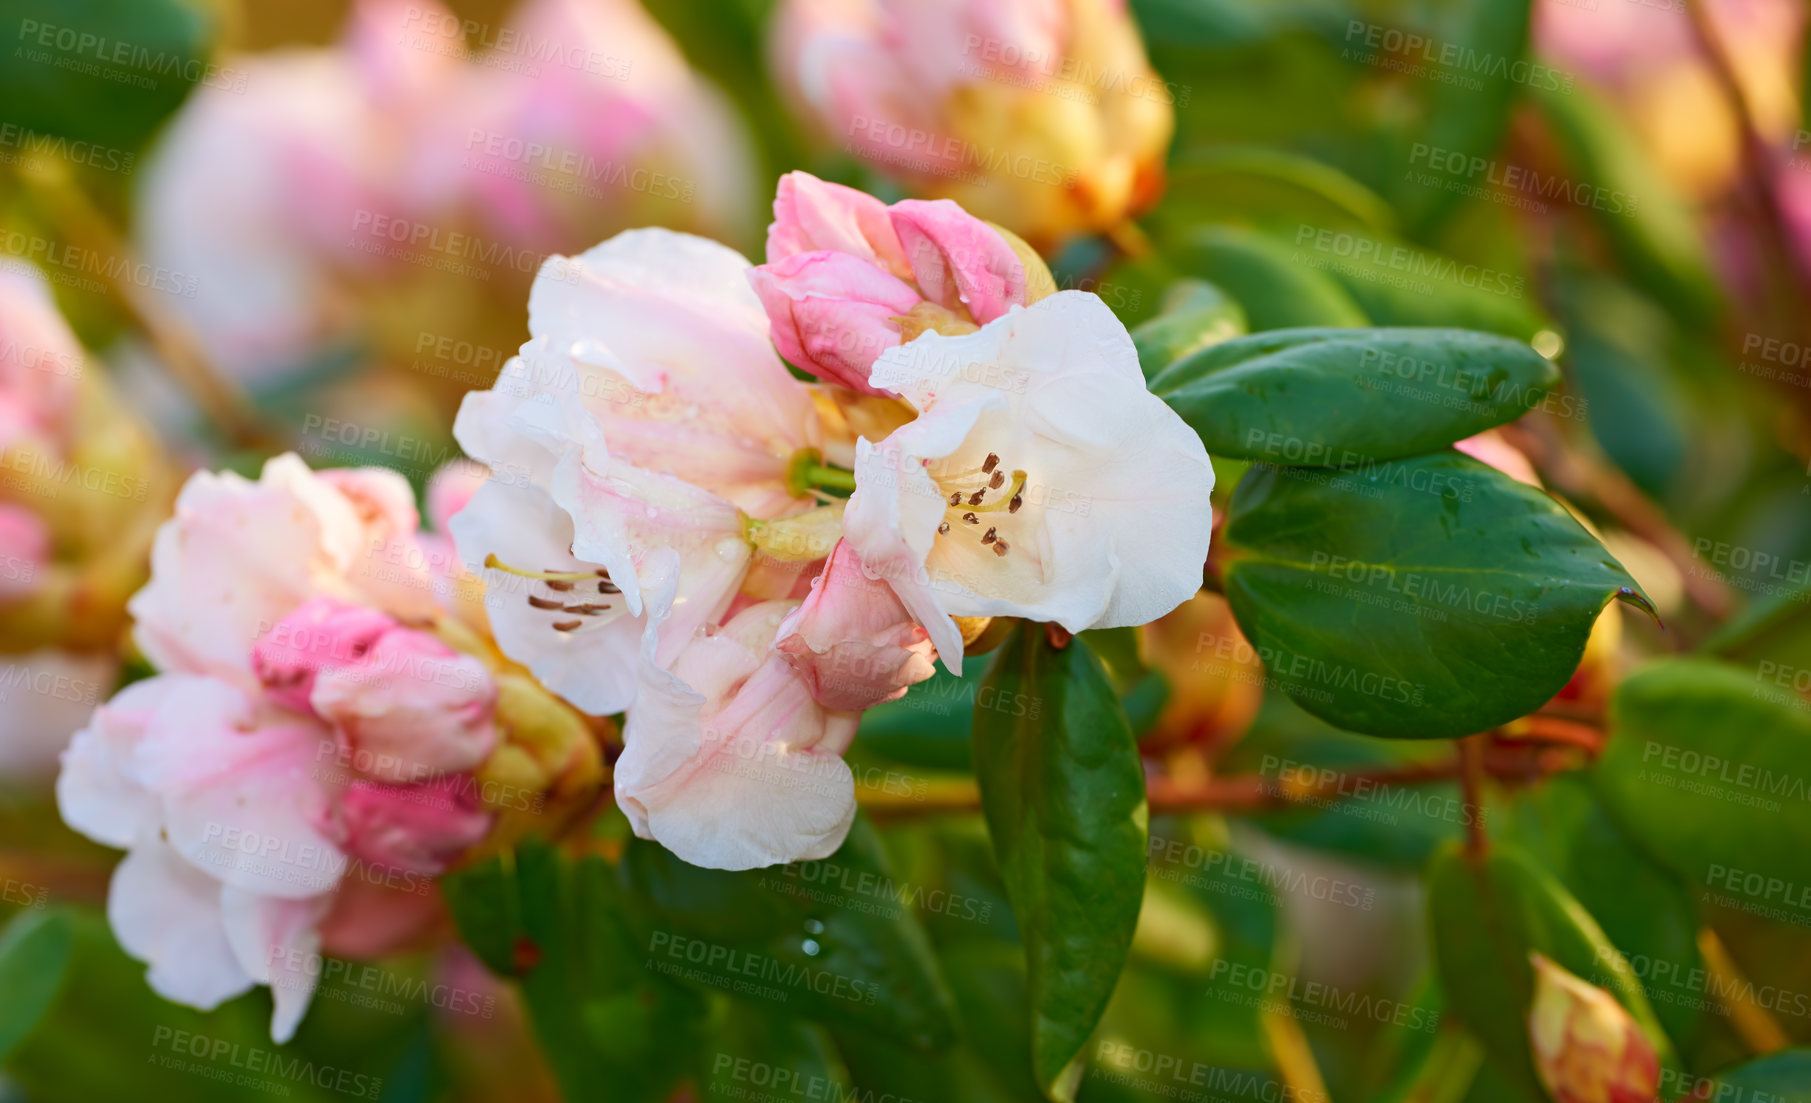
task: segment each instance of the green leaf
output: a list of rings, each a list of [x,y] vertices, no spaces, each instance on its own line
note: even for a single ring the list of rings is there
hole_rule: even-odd
[[[1648,604],[1627,572],[1552,498],[1464,455],[1449,451],[1347,471],[1254,468],[1235,491],[1224,533],[1229,560],[1222,583],[1239,626],[1264,660],[1275,685],[1309,712],[1349,731],[1398,737],[1449,738],[1479,732],[1533,711],[1565,685],[1582,656],[1592,626],[1607,601],[1619,597]]]
[[[1511,110],[1525,85],[1512,80],[1507,69],[1481,77],[1481,89],[1455,81],[1434,81],[1428,98],[1428,116],[1416,134],[1417,142],[1466,157],[1487,158],[1501,146]],[[1447,17],[1428,37],[1446,49],[1462,50],[1465,57],[1481,56],[1520,62],[1528,48],[1531,0],[1466,0],[1443,6]],[[1423,233],[1435,225],[1459,198],[1458,192],[1443,190],[1414,189],[1407,197],[1412,221]],[[1548,65],[1528,65],[1529,83],[1560,83],[1561,75]]]
[[[1699,1016],[1697,993],[1677,991],[1675,978],[1700,976],[1701,956],[1696,942],[1699,925],[1695,903],[1684,883],[1634,844],[1598,803],[1586,775],[1570,774],[1553,777],[1517,796],[1506,817],[1492,819],[1493,826],[1505,826],[1516,842],[1549,869],[1599,923],[1607,937],[1629,958],[1663,1026],[1677,1044],[1689,1040]]]
[[[1276,330],[1216,344],[1171,365],[1151,381],[1151,388],[1196,429],[1210,453],[1288,465],[1341,466],[1425,453],[1513,420],[1539,403],[1559,381],[1558,367],[1524,343],[1489,334],[1447,329],[1309,329]]]
[[[1232,219],[1260,224],[1295,226],[1305,222],[1388,233],[1398,221],[1388,202],[1365,185],[1327,163],[1271,146],[1218,144],[1210,148],[1192,150],[1176,156],[1169,167],[1165,202],[1156,209],[1160,229]]]
[[[724,1022],[705,1055],[699,1097],[709,1099],[741,1099],[763,1090],[794,1094],[801,1100],[861,1098],[850,1087],[849,1075],[831,1037],[820,1027],[759,1007],[731,1002]]]
[[[1326,275],[1297,261],[1291,248],[1258,232],[1233,226],[1209,226],[1194,231],[1176,251],[1172,261],[1179,272],[1215,283],[1235,298],[1244,310],[1254,332],[1283,328],[1316,326],[1353,327],[1369,325],[1369,319],[1341,286]]]
[[[1536,951],[1583,979],[1607,990],[1633,1015],[1668,1064],[1672,1050],[1636,980],[1594,920],[1561,886],[1519,851],[1497,845],[1480,863],[1455,847],[1437,855],[1428,873],[1429,913],[1436,966],[1451,1009],[1481,1042],[1501,1077],[1542,1099],[1528,1041],[1527,1019],[1535,984],[1529,954]]]
[[[1033,1072],[1050,1099],[1071,1099],[1082,1066],[1075,1060],[1106,1006],[1129,951],[1142,897],[1147,819],[1142,769],[1134,738],[1102,664],[1079,639],[1060,650],[1051,647],[1043,624],[1022,624],[992,662],[985,684],[993,691],[990,700],[1028,703],[1026,709],[977,708],[974,729],[975,767],[990,835],[1024,941],[1031,1004]]]
[[[462,932],[489,967],[506,975],[520,974],[523,993],[542,1049],[569,1098],[583,1098],[600,1083],[609,1083],[612,1100],[653,1103],[666,1099],[702,1049],[705,1007],[698,995],[667,980],[641,955],[626,926],[621,891],[609,865],[594,855],[571,861],[539,839],[529,839],[512,853],[449,878],[448,903]]]
[[[462,938],[475,955],[493,972],[501,976],[512,976],[517,972],[516,948],[524,933],[514,880],[513,857],[500,856],[449,875],[441,880],[441,889]]]
[[[1220,342],[1243,335],[1248,331],[1244,310],[1215,285],[1195,278],[1175,281],[1165,293],[1163,313],[1131,330],[1145,378],[1150,379],[1177,360]]]
[[[199,83],[227,90],[244,91],[245,70],[210,63],[207,49],[215,27],[200,6],[177,0],[14,0],[6,5],[7,59],[0,67],[0,101],[7,104],[7,120],[38,133],[94,142],[123,156],[137,149],[152,131]]]
[[[1417,282],[1413,287],[1397,281],[1362,279],[1340,267],[1329,273],[1376,325],[1393,327],[1438,326],[1480,330],[1526,342],[1551,324],[1527,298],[1523,276],[1478,265],[1475,281],[1466,278],[1469,267],[1461,266],[1459,280],[1442,279],[1436,282]],[[1445,259],[1417,248],[1418,252],[1437,265]]]
[[[924,933],[908,903],[901,900],[879,835],[860,817],[841,848],[828,859],[761,870],[727,871],[692,867],[653,842],[632,839],[624,853],[620,874],[636,906],[633,912],[638,948],[657,968],[697,988],[725,990],[814,1021],[857,1026],[894,1037],[926,1051],[948,1046],[954,1035],[950,997]]]
[[[1811,900],[1793,896],[1793,887],[1805,884],[1806,856],[1811,850],[1811,790],[1807,778],[1811,752],[1811,714],[1801,696],[1757,673],[1701,659],[1677,659],[1648,664],[1620,685],[1609,708],[1613,734],[1595,769],[1596,786],[1608,808],[1650,854],[1688,880],[1734,898],[1746,910],[1805,916]]]
[[[62,984],[72,951],[73,936],[67,917],[60,912],[31,909],[19,912],[0,934],[0,1006],[0,1062],[33,1030],[53,1002]]]
[[[1662,1095],[1671,1095],[1683,1089],[1697,1099],[1730,1101],[1736,1103],[1765,1101],[1769,1103],[1811,1103],[1811,1049],[1793,1049],[1772,1054],[1719,1073],[1702,1082],[1674,1075],[1663,1077]]]

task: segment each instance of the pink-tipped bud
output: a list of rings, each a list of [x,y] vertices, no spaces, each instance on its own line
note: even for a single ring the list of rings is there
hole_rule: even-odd
[[[1535,991],[1529,1018],[1529,1031],[1535,1066],[1540,1079],[1556,1103],[1653,1103],[1659,1092],[1659,1063],[1654,1047],[1627,1010],[1607,991],[1588,983],[1537,953],[1530,955],[1535,972]]]
[[[271,698],[280,705],[304,713],[311,711],[310,700],[318,675],[325,669],[362,662],[379,637],[397,626],[397,622],[380,610],[324,597],[313,599],[296,608],[254,643],[252,655],[253,668]]]

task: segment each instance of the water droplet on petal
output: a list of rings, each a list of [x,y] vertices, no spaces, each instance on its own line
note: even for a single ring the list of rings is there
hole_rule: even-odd
[[[818,942],[812,939],[805,939],[802,944],[803,951],[809,956],[817,956],[820,952],[821,948]]]
[[[820,921],[816,919],[807,919],[804,925],[806,932],[813,935],[820,934],[824,931],[824,924]]]
[[[644,513],[649,518],[654,518],[658,517],[660,512],[658,508],[650,504],[644,507]]]

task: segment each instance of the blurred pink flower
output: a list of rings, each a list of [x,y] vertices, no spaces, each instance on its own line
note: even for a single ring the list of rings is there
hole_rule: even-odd
[[[797,108],[815,120],[827,143],[849,151],[918,193],[954,199],[971,211],[1044,245],[1076,233],[1110,230],[1157,199],[1179,91],[1150,69],[1136,25],[1121,0],[785,0],[775,21],[772,54],[777,79]]]
[[[739,120],[722,94],[690,69],[676,44],[636,0],[525,0],[493,47],[475,56],[461,99],[442,121],[455,128],[459,171],[478,197],[484,215],[512,239],[541,250],[560,250],[640,225],[663,225],[726,238],[740,238],[750,227],[751,153]]]
[[[346,853],[379,869],[405,871],[431,877],[445,872],[452,859],[483,840],[493,819],[477,800],[476,790],[457,777],[421,784],[401,785],[361,780],[353,782],[334,807],[328,830]]]
[[[881,353],[945,318],[960,327],[982,324],[1027,301],[1026,267],[999,232],[949,201],[903,201],[889,208],[862,192],[794,171],[780,179],[767,241],[767,264],[752,269],[748,275],[768,314],[776,347],[792,363],[826,380],[870,394],[883,394],[868,383],[868,371]],[[921,317],[909,334],[907,316],[928,302],[942,318]]]
[[[912,619],[887,582],[869,577],[847,542],[839,542],[805,600],[786,617],[777,630],[776,650],[799,672],[814,699],[827,709],[858,712],[904,695],[909,687],[933,676],[936,653],[927,631]]]
[[[57,308],[46,281],[32,269],[0,268],[0,452],[8,451],[21,440],[32,440],[52,454],[62,453],[84,368],[82,348]]]

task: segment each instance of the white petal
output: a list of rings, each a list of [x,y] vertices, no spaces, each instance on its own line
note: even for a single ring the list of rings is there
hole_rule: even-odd
[[[150,965],[147,976],[151,988],[166,999],[206,1011],[250,989],[254,983],[231,950],[221,913],[221,885],[158,841],[147,841],[128,854],[113,873],[107,904],[108,918],[119,943],[129,954]]]
[[[171,846],[210,877],[254,893],[293,898],[313,896],[334,887],[347,861],[322,830],[330,794],[317,774],[334,749],[331,734],[313,720],[286,713],[263,713],[234,686],[194,678],[167,693],[134,753],[133,769],[146,785],[161,794],[165,830]]]
[[[160,801],[139,781],[132,768],[134,750],[145,729],[166,695],[188,678],[182,675],[163,675],[132,684],[94,712],[88,725],[77,734],[63,755],[56,790],[59,812],[67,825],[97,841],[123,849],[157,833],[161,823]]]
[[[331,895],[299,900],[261,896],[228,887],[221,894],[222,918],[229,944],[238,963],[255,982],[270,986],[274,1005],[271,1027],[272,1040],[280,1044],[290,1042],[318,984],[322,964],[319,925],[331,902]]]
[[[486,555],[495,554],[501,561],[528,570],[590,572],[602,564],[576,559],[570,551],[574,537],[571,517],[543,491],[494,481],[486,483],[449,524],[463,562],[486,582],[485,606],[500,649],[525,666],[546,686],[584,712],[601,715],[622,711],[634,698],[636,656],[642,629],[641,618],[626,614],[612,622],[564,633],[551,627],[556,617],[529,604],[528,597],[545,593],[545,585],[482,566]]]

